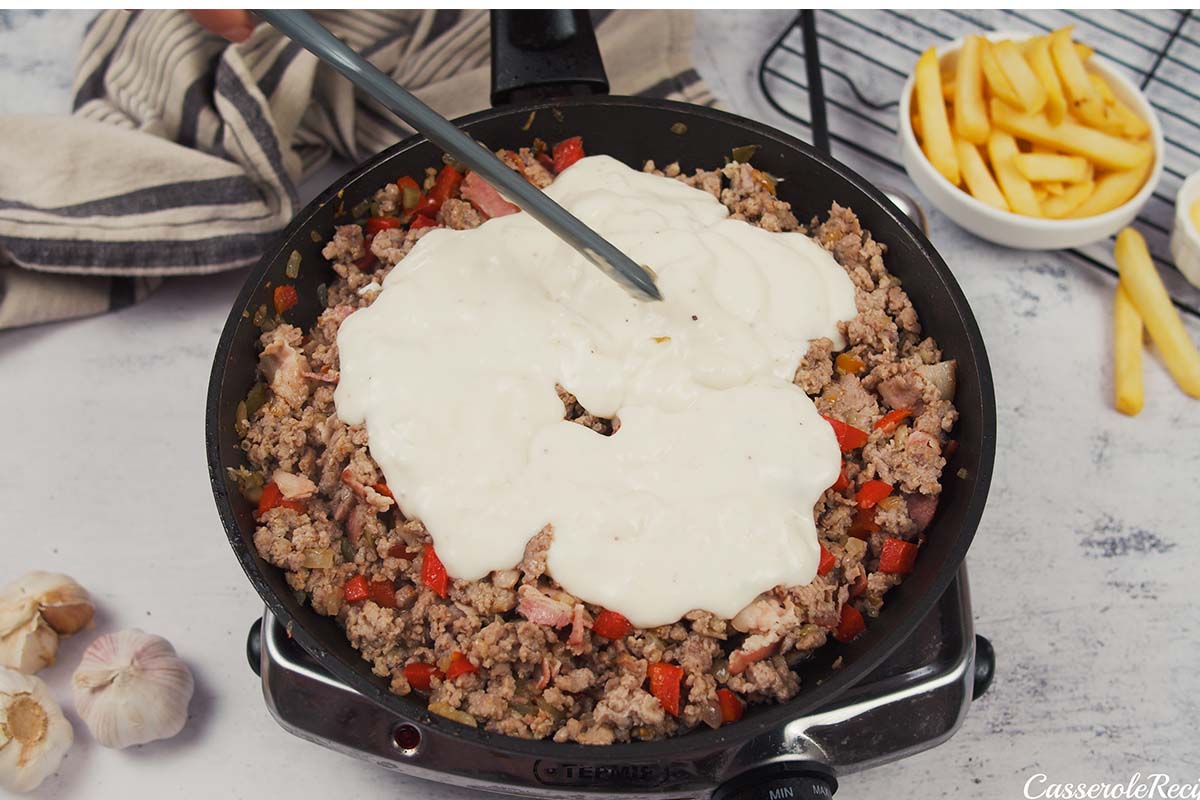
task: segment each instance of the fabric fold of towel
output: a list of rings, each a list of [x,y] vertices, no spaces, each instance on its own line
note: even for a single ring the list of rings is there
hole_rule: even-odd
[[[406,137],[411,131],[316,58],[268,26],[259,24],[249,40],[236,46],[204,31],[182,11],[103,11],[85,35],[76,73],[74,111],[70,117],[14,116],[0,118],[0,329],[96,313],[140,301],[167,276],[202,274],[248,266],[300,208],[297,184],[332,158],[353,163]],[[325,26],[444,115],[453,118],[489,106],[489,16],[484,10],[314,12]],[[714,99],[691,66],[692,24],[690,12],[593,12],[613,94],[639,94],[711,105]]]

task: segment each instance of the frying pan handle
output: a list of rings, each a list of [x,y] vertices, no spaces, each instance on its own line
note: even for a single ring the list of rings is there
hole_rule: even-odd
[[[491,104],[495,106],[547,98],[608,93],[609,86],[589,12],[582,10],[552,10],[492,10],[491,15]]]

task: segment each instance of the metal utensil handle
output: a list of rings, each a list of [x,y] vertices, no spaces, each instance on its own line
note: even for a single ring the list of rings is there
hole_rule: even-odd
[[[538,189],[527,182],[485,148],[473,140],[342,42],[305,12],[293,10],[255,10],[256,14],[325,61],[454,158],[481,175],[495,188],[636,295],[658,300],[661,296],[648,272]]]

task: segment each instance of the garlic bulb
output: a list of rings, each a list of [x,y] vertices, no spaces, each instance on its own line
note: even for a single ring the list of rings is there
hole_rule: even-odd
[[[0,668],[0,785],[9,791],[24,792],[33,790],[57,770],[74,739],[73,729],[52,697],[45,683],[39,678],[6,668]]]
[[[69,576],[35,571],[29,573],[0,591],[0,665],[31,673],[54,663],[60,635],[68,635],[79,631],[91,621],[94,609],[86,591]]]
[[[118,749],[174,736],[182,730],[187,718],[187,708],[195,687],[192,674],[166,639],[135,629],[99,637],[85,652],[82,660],[72,679],[76,710],[95,738],[104,746]]]

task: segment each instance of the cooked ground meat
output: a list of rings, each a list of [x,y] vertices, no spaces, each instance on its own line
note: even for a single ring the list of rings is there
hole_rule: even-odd
[[[852,210],[834,204],[826,221],[813,220],[808,229],[847,271],[855,287],[858,316],[840,326],[848,344],[840,361],[830,339],[815,339],[796,370],[795,382],[825,415],[867,432],[868,442],[844,455],[844,486],[827,490],[814,510],[822,545],[834,565],[807,586],[774,588],[729,621],[698,610],[672,625],[628,631],[612,640],[594,630],[602,610],[569,595],[546,574],[546,555],[554,536],[550,526],[532,536],[520,563],[478,581],[447,580],[444,589],[423,574],[434,566],[432,539],[419,520],[404,519],[369,452],[366,430],[340,421],[332,400],[338,376],[337,330],[349,315],[372,302],[384,277],[430,228],[407,229],[400,190],[392,183],[376,193],[374,211],[397,222],[369,237],[358,224],[339,225],[323,251],[336,277],[327,289],[327,307],[307,333],[281,321],[261,336],[262,401],[239,425],[247,461],[276,494],[261,503],[254,543],[263,558],[285,571],[288,583],[319,613],[336,617],[352,644],[397,694],[424,693],[435,708],[469,715],[479,726],[507,735],[597,744],[658,738],[721,722],[717,691],[730,690],[745,703],[785,702],[799,690],[800,680],[790,667],[835,635],[847,603],[868,617],[878,615],[885,593],[903,577],[880,570],[880,557],[888,537],[919,544],[936,510],[948,436],[958,416],[953,405],[953,362],[944,362],[935,341],[923,337],[909,298],[884,265],[885,248],[860,226]],[[707,191],[728,207],[732,216],[772,231],[804,230],[787,203],[776,197],[773,178],[741,162],[687,175],[674,163],[660,170],[650,161],[644,169]],[[457,230],[482,225],[490,205],[454,192],[436,211],[436,223]],[[543,143],[498,155],[539,188],[554,180]],[[678,714],[671,713],[648,688],[647,673],[659,661],[683,670]],[[560,386],[565,418],[608,436],[620,428],[619,420],[596,417]],[[878,478],[896,490],[867,513],[860,510],[853,496],[864,483]],[[434,188],[438,171],[430,168],[419,181],[426,193]]]

